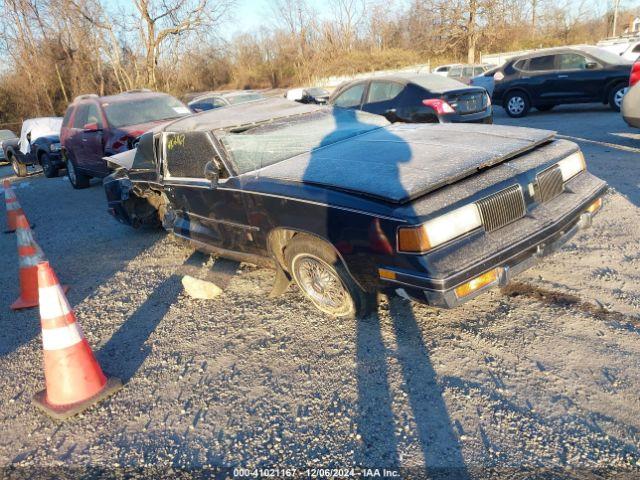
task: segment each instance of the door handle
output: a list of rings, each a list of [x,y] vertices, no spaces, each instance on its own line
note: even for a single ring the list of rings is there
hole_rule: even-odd
[[[568,75],[558,75],[558,78],[568,78]]]

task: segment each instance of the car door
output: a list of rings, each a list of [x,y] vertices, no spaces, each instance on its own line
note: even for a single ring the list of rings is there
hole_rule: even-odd
[[[173,229],[176,234],[203,245],[229,251],[254,252],[256,248],[252,233],[254,229],[249,226],[241,189],[228,188],[229,175],[221,160],[212,133],[205,131],[193,131],[189,132],[165,132],[160,142],[163,160],[163,184],[165,192],[175,210]],[[205,167],[209,161],[220,168],[221,176],[219,181],[213,183],[205,178]]]
[[[572,52],[568,53],[563,53],[558,55],[558,68],[557,77],[554,83],[554,89],[558,92],[558,96],[568,103],[585,102],[601,100],[604,95],[604,90],[606,81],[602,71],[602,66],[597,62],[586,56],[579,53]]]
[[[539,55],[541,56],[531,57],[523,66],[519,81],[523,85],[530,96],[533,104],[555,103],[562,97],[556,89],[557,72],[556,67],[556,55]]]
[[[89,103],[87,107],[85,123],[81,134],[82,144],[83,160],[87,168],[94,172],[99,176],[105,176],[109,173],[106,163],[103,159],[104,155],[104,123],[101,112],[95,103]]]
[[[360,109],[361,107],[367,83],[365,82],[361,82],[349,87],[337,96],[333,101],[333,105],[337,107],[355,109]]]
[[[75,163],[75,165],[81,169],[89,168],[87,167],[84,157],[82,136],[83,132],[83,128],[86,122],[88,111],[88,103],[81,103],[76,107],[71,124],[69,129],[68,138],[65,142],[65,146],[67,154]]]
[[[370,83],[365,100],[362,106],[362,110],[372,113],[380,115],[392,114],[396,113],[401,106],[401,102],[405,89],[405,85],[401,83],[392,81],[373,80]]]

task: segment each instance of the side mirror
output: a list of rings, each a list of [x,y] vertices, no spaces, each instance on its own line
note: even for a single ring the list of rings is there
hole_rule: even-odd
[[[204,176],[206,180],[210,181],[211,185],[211,188],[215,188],[218,182],[220,173],[218,168],[213,161],[210,161],[205,164],[204,171]]]
[[[31,132],[28,132],[26,135],[26,139],[28,143],[31,143]]]
[[[588,68],[589,70],[598,68],[598,64],[595,62],[587,62],[585,66],[587,70]]]
[[[94,123],[88,123],[83,126],[83,130],[86,132],[96,132],[100,130],[97,123],[93,122]]]
[[[394,123],[398,121],[398,118],[396,109],[389,109],[385,111],[383,115],[386,117],[389,122]]]

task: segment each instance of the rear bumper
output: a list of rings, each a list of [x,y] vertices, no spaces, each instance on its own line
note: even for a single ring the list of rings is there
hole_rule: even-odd
[[[636,118],[628,116],[623,116],[623,118],[628,125],[634,128],[640,128],[640,118]]]
[[[442,115],[440,118],[441,123],[493,123],[493,111],[491,105],[488,108],[480,112],[469,114],[461,114],[455,113],[446,115]]]
[[[497,269],[498,273],[497,280],[460,299],[456,293],[455,289],[478,276],[478,264],[473,265],[446,278],[435,279],[415,273],[394,271],[395,279],[382,278],[389,286],[384,290],[394,290],[396,294],[423,303],[442,308],[454,308],[494,287],[506,285],[517,275],[534,265],[542,258],[558,250],[573,236],[580,230],[591,226],[593,214],[585,210],[595,201],[602,196],[606,189],[604,186],[573,211],[530,238],[496,253],[491,258],[482,260],[482,273]]]

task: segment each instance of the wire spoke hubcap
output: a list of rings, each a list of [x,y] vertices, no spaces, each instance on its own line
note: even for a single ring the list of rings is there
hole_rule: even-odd
[[[312,256],[304,255],[297,258],[295,262],[296,278],[302,290],[317,307],[326,312],[335,315],[343,314],[349,311],[351,307],[350,297],[341,280],[333,269],[327,264],[321,260]]]

